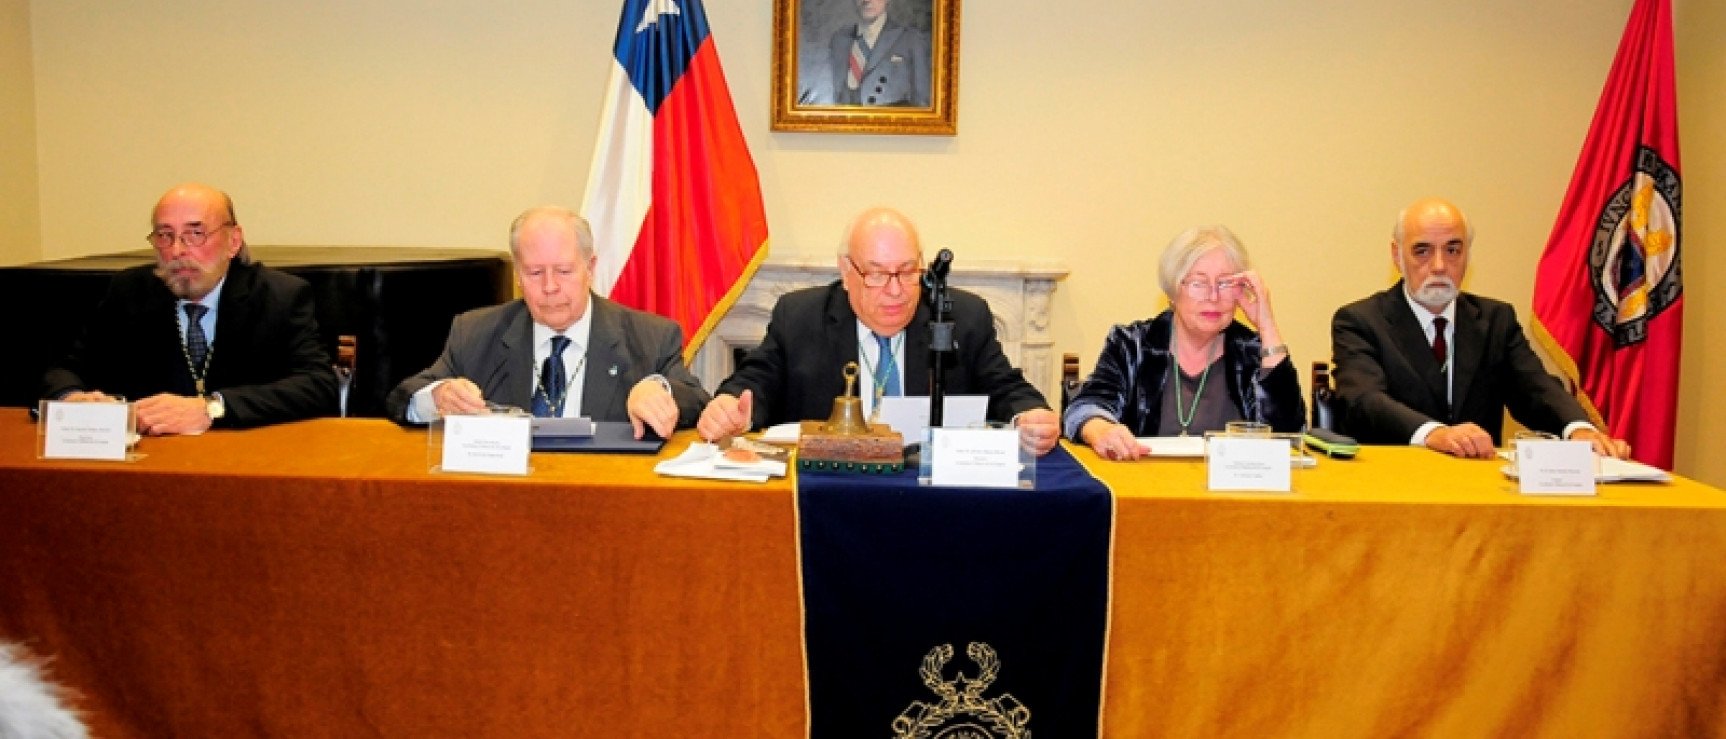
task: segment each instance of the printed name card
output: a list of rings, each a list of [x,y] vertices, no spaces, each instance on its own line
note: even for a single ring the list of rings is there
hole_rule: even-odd
[[[528,462],[531,449],[531,417],[523,415],[477,415],[473,416],[445,416],[441,468],[445,472],[522,475],[528,474]]]
[[[125,461],[131,436],[130,405],[122,402],[66,402],[50,401],[44,403],[41,413],[43,441],[42,454],[43,458]]]
[[[923,451],[932,455],[930,483],[941,486],[1015,488],[1019,486],[1020,448],[1019,435],[1017,429],[931,429],[931,448]]]
[[[1219,435],[1210,437],[1207,447],[1208,487],[1212,491],[1290,492],[1291,486],[1290,443],[1285,439],[1232,437]]]
[[[1578,441],[1521,439],[1516,441],[1516,461],[1520,492],[1525,495],[1564,495],[1591,496],[1596,494],[1595,455],[1590,442]]]

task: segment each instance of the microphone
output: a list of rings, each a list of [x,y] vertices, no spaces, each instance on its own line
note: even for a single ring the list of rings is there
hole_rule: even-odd
[[[944,284],[950,270],[954,255],[950,249],[942,248],[938,253],[934,261],[924,273],[922,280],[922,285],[925,290],[933,291],[938,284]]]

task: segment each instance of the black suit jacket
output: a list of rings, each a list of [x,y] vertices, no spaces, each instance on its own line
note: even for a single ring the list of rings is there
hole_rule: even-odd
[[[1466,293],[1457,297],[1452,351],[1454,404],[1447,404],[1444,374],[1427,341],[1420,319],[1411,311],[1400,281],[1392,288],[1338,309],[1331,324],[1338,397],[1343,401],[1343,430],[1364,443],[1406,444],[1421,425],[1433,421],[1449,425],[1474,422],[1500,444],[1505,409],[1519,422],[1534,430],[1558,433],[1569,423],[1588,420],[1584,410],[1547,371],[1529,345],[1512,306],[1506,303]]]
[[[593,311],[583,386],[582,415],[597,421],[628,421],[627,398],[629,390],[642,379],[657,373],[668,380],[679,410],[678,427],[692,427],[709,398],[683,362],[681,327],[663,317],[632,309],[592,294],[588,308]],[[488,401],[530,410],[534,383],[532,317],[524,301],[518,299],[504,304],[476,309],[455,317],[444,351],[432,366],[400,383],[386,399],[386,412],[399,423],[407,424],[406,412],[415,393],[432,382],[462,376],[474,382]]]
[[[735,372],[719,386],[717,393],[739,395],[745,388],[754,391],[753,423],[756,428],[786,422],[829,418],[833,399],[845,392],[844,365],[858,360],[857,317],[839,280],[824,286],[811,287],[786,294],[775,304],[764,340],[745,357]],[[988,419],[1004,422],[1023,410],[1049,407],[1040,392],[1004,356],[987,303],[973,294],[952,288],[954,334],[957,348],[946,367],[946,394],[987,394],[990,398]],[[902,387],[906,395],[928,395],[930,384],[930,308],[921,300],[905,335]]]
[[[338,383],[317,328],[312,290],[304,280],[257,264],[246,264],[237,259],[231,260],[219,300],[205,389],[222,394],[226,413],[214,426],[241,428],[338,413]],[[161,393],[197,395],[180,334],[177,299],[149,265],[127,269],[115,275],[91,322],[66,358],[46,372],[42,397],[53,398],[74,390],[99,390],[137,400]]]
[[[1112,416],[1138,436],[1154,436],[1158,430],[1172,357],[1170,346],[1174,312],[1167,310],[1152,319],[1115,327],[1110,333],[1093,370],[1067,407],[1062,426],[1069,438],[1080,440],[1079,432],[1085,422],[1102,414]],[[1224,328],[1223,374],[1228,395],[1243,419],[1265,423],[1278,432],[1293,433],[1303,431],[1305,407],[1291,357],[1286,356],[1260,379],[1262,341],[1258,335],[1238,320]]]

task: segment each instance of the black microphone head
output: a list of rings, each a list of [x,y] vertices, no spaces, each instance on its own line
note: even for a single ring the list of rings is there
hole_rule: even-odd
[[[949,273],[954,256],[950,249],[944,248],[938,252],[935,260],[929,269],[939,278],[945,278]]]

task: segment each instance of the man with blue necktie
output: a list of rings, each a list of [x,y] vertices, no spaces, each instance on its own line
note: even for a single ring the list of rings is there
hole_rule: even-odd
[[[715,439],[774,424],[828,417],[833,399],[844,391],[843,367],[854,360],[859,366],[859,393],[867,416],[880,396],[929,394],[930,308],[921,298],[922,251],[915,227],[903,214],[888,208],[874,208],[858,216],[849,227],[838,261],[841,280],[785,294],[775,306],[763,342],[747,355],[704,410],[696,428],[704,438]],[[980,394],[989,396],[988,419],[1015,423],[1026,446],[1041,455],[1059,440],[1058,418],[1041,395],[1006,358],[997,336],[988,303],[970,293],[954,288],[950,293],[956,350],[945,375],[945,391],[950,395]]]
[[[389,416],[401,423],[424,424],[451,413],[478,413],[495,404],[531,410],[538,417],[587,417],[597,421],[630,421],[637,439],[649,428],[663,438],[679,427],[693,425],[708,396],[683,363],[681,328],[671,320],[623,306],[590,293],[596,259],[591,229],[584,218],[562,207],[546,206],[524,211],[511,226],[509,240],[522,299],[463,313],[454,320],[444,352],[431,367],[404,380],[385,400]]]
[[[319,335],[311,289],[305,280],[250,262],[230,197],[209,186],[189,183],[172,188],[156,203],[147,240],[156,252],[157,264],[126,269],[116,274],[88,326],[67,357],[49,369],[44,378],[43,398],[71,401],[101,401],[117,395],[133,400],[139,433],[154,435],[196,434],[212,427],[242,428],[337,413],[338,383]]]

